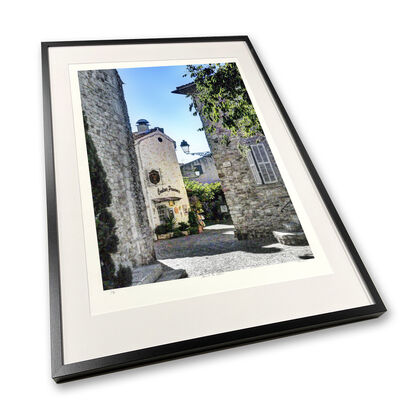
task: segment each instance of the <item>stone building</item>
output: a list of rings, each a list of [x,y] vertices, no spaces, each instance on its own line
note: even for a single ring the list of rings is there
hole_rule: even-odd
[[[148,120],[141,119],[137,121],[137,132],[133,133],[135,152],[137,156],[140,172],[140,176],[145,198],[146,209],[150,225],[153,230],[159,225],[165,223],[166,219],[170,217],[175,219],[176,223],[183,222],[188,222],[189,203],[175,149],[176,145],[175,141],[165,134],[163,128],[157,127],[150,130]]]
[[[215,183],[220,181],[213,157],[209,154],[187,163],[181,164],[180,168],[183,176],[191,180],[196,181],[203,184],[208,183]]]
[[[90,70],[79,72],[79,79],[82,109],[87,121],[88,132],[92,139],[107,176],[107,180],[112,194],[112,202],[109,210],[116,221],[116,233],[119,239],[118,252],[112,255],[116,268],[120,265],[133,267],[149,264],[155,261],[152,233],[147,216],[144,197],[141,184],[138,165],[132,140],[131,129],[122,87],[122,82],[116,70]]]
[[[284,223],[298,220],[289,196],[267,141],[263,136],[255,137],[245,140],[230,133],[219,125],[215,125],[216,131],[212,134],[205,133],[213,157],[235,228],[235,235],[240,239],[258,238],[272,236],[272,231],[281,229]],[[200,106],[197,97],[195,85],[191,83],[176,88],[172,93],[191,96],[196,107]],[[239,141],[250,148],[245,156],[238,149]],[[210,121],[201,116],[201,120],[205,128],[210,125]],[[229,136],[229,144],[221,142],[224,135]]]

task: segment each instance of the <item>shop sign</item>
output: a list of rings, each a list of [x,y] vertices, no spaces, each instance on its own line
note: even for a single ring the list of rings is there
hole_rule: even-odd
[[[158,195],[159,195],[163,193],[171,191],[175,192],[180,193],[180,191],[178,189],[174,188],[169,185],[170,186],[159,188],[157,189]]]

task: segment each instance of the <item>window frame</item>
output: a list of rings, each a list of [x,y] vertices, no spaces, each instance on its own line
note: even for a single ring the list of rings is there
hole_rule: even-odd
[[[167,222],[164,220],[168,219],[168,215],[169,215],[168,209],[165,205],[161,204],[159,205],[157,205],[156,210],[157,208],[158,217],[160,224],[164,224]],[[162,219],[161,214],[163,213],[164,215],[164,217]],[[160,212],[162,211],[163,209],[163,212]]]

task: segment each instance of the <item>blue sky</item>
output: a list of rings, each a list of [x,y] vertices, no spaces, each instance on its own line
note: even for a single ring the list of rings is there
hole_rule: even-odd
[[[199,116],[193,116],[188,107],[192,99],[185,96],[171,93],[177,86],[190,82],[190,77],[182,77],[186,70],[186,66],[166,66],[162,67],[132,68],[117,69],[119,74],[124,83],[123,87],[132,129],[136,132],[136,121],[141,118],[147,119],[153,127],[162,127],[167,135],[176,141],[177,145],[176,152],[180,163],[187,162],[200,157],[185,155],[180,147],[180,143],[184,138],[190,145],[190,152],[210,151],[204,133],[197,130],[202,126]]]

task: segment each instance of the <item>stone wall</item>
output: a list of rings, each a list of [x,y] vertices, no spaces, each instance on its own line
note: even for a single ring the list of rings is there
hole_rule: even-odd
[[[183,176],[200,183],[214,183],[220,181],[216,168],[214,160],[211,155],[208,155],[184,164],[180,166]],[[195,172],[197,168],[197,166],[201,166],[202,173],[197,176]]]
[[[258,141],[264,144],[267,150],[279,181],[273,183],[257,185],[252,173],[248,160],[238,149],[239,138],[229,134],[230,144],[221,144],[221,137],[228,132],[218,127],[216,133],[211,135],[207,134],[207,139],[213,155],[218,173],[235,228],[236,236],[240,239],[259,238],[272,236],[272,231],[281,229],[283,223],[295,220],[295,212],[284,184],[265,137],[260,137],[248,140],[250,145]]]
[[[152,263],[155,259],[152,234],[146,212],[145,203],[140,180],[138,166],[132,139],[131,128],[122,86],[122,82],[116,70],[97,70],[93,71],[79,71],[79,78],[82,107],[87,119],[88,131],[93,141],[107,176],[107,180],[112,192],[112,203],[109,209],[116,221],[116,233],[119,239],[118,252],[112,255],[116,268],[120,265],[132,267]]]
[[[211,151],[226,200],[235,229],[235,233],[238,239],[243,239],[273,237],[272,231],[283,229],[283,224],[292,221],[298,222],[297,216],[265,136],[254,137],[247,140],[241,139],[218,125],[214,125],[216,131],[212,134],[205,133]],[[253,144],[257,142],[263,143],[267,152],[278,180],[274,183],[264,184],[257,184],[252,173],[248,159],[238,150],[238,144]],[[197,98],[194,85],[190,83],[177,88],[173,93],[186,95],[191,97],[196,107],[200,108],[200,104]],[[201,116],[201,120],[205,130],[211,125],[210,121]],[[222,144],[223,136],[229,137],[229,144]]]

